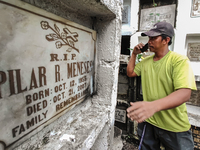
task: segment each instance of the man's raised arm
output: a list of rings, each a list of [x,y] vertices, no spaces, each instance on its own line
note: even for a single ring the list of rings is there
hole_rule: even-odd
[[[137,75],[134,71],[136,58],[137,54],[141,53],[140,49],[145,45],[142,43],[140,43],[134,47],[131,57],[127,66],[127,76],[132,77],[136,77]]]

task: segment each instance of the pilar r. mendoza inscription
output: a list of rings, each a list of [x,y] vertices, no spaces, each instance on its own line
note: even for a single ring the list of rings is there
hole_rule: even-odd
[[[35,7],[18,0],[0,0],[0,18],[1,22],[0,27],[0,114],[0,145],[9,148],[13,144],[17,145],[19,144],[68,111],[86,98],[88,94],[91,94],[92,90],[94,70],[93,64],[94,62],[96,38],[96,32],[92,30],[62,18]]]

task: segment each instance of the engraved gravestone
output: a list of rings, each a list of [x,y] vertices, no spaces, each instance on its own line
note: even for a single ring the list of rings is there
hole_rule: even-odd
[[[164,21],[168,22],[172,24],[172,26],[174,26],[175,14],[176,5],[174,3],[173,5],[169,5],[157,7],[144,9],[141,9],[140,22],[140,31],[146,31],[152,28],[155,23],[159,22]]]
[[[191,14],[191,17],[200,17],[200,0],[192,0]]]
[[[46,126],[84,100],[87,96],[93,92],[94,60],[96,36],[96,32],[90,29],[84,27],[35,7],[20,1],[6,0],[4,1],[0,0],[0,54],[0,114],[0,147],[8,148],[13,144],[22,142]]]
[[[192,61],[200,61],[200,43],[188,43],[188,46],[187,55],[191,62]]]

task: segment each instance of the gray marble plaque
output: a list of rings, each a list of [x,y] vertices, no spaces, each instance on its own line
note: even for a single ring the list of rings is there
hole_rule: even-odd
[[[174,3],[173,5],[169,5],[157,7],[144,9],[141,9],[140,22],[140,31],[146,31],[152,28],[155,23],[159,22],[164,21],[168,22],[172,24],[172,26],[174,26],[175,14],[176,5]]]
[[[192,0],[191,14],[191,17],[200,17],[200,0]]]
[[[20,143],[29,138],[34,134],[71,109],[76,105],[83,101],[93,90],[94,61],[96,37],[96,32],[92,30],[67,20],[18,0],[0,0],[0,86],[0,147],[8,148],[14,144]]]
[[[118,109],[116,109],[115,112],[115,120],[119,122],[126,123],[126,110]]]
[[[188,43],[188,46],[187,55],[191,62],[192,61],[200,61],[200,43]]]

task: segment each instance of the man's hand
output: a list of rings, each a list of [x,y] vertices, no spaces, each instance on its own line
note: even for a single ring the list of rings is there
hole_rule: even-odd
[[[132,121],[134,120],[138,122],[139,123],[143,122],[144,121],[152,116],[153,116],[156,111],[156,109],[152,102],[140,101],[142,102],[137,102],[131,103],[133,102],[129,103],[132,105],[127,109],[128,115],[127,113],[128,119],[129,117]]]
[[[141,50],[139,49],[143,48],[144,44],[143,43],[139,43],[139,44],[135,46],[133,50],[132,55],[127,66],[127,76],[132,77],[136,77],[137,75],[134,71],[136,58],[137,54],[140,54],[141,52]]]
[[[141,52],[140,48],[141,50],[144,46],[144,44],[143,43],[139,43],[139,44],[135,46],[133,50],[133,54],[135,54],[136,55],[141,53]]]

